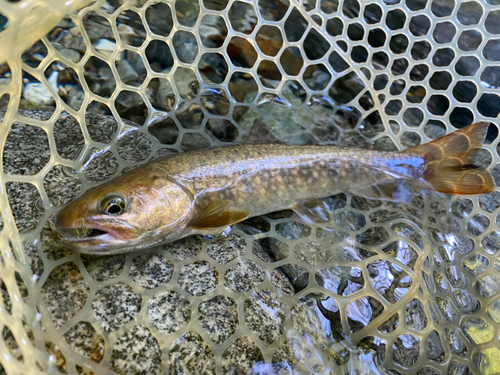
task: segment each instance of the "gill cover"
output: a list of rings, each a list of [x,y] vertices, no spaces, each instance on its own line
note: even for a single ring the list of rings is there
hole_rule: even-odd
[[[65,234],[67,243],[73,248],[81,252],[105,254],[129,251],[145,248],[161,242],[175,240],[182,234],[192,213],[193,198],[183,185],[154,171],[142,170],[134,170],[93,190],[89,191],[63,209],[56,218],[56,227]]]

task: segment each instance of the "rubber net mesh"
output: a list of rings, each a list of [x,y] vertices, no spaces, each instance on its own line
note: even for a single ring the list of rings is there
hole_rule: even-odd
[[[331,143],[354,145],[364,141],[381,150],[396,150],[423,143],[479,120],[493,122],[478,160],[499,179],[496,120],[500,111],[500,2],[496,0],[285,0],[71,1],[0,0],[0,137],[1,141],[0,326],[0,374],[161,374],[495,374],[500,372],[500,301],[498,192],[478,197],[444,197],[429,193],[410,193],[407,204],[369,200],[342,192],[323,201],[331,213],[324,222],[308,221],[286,211],[250,220],[213,239],[191,238],[144,252],[102,257],[81,255],[65,249],[53,228],[51,216],[83,191],[155,157],[205,147],[242,142],[255,119],[264,120],[276,136],[292,144]]]

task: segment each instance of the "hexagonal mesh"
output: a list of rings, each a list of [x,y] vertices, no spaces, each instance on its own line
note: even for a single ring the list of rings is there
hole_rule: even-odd
[[[431,140],[476,121],[497,118],[500,111],[500,1],[443,0],[175,0],[114,0],[50,2],[0,0],[0,56],[1,212],[3,220],[0,236],[0,374],[68,373],[73,374],[293,374],[369,373],[410,374],[491,374],[500,373],[499,325],[500,321],[499,222],[500,193],[496,192],[478,197],[444,197],[422,191],[407,204],[369,200],[343,192],[324,201],[330,212],[327,222],[308,222],[288,211],[255,218],[234,226],[228,234],[212,239],[194,237],[140,253],[100,257],[76,254],[63,246],[50,218],[59,208],[89,188],[161,155],[242,141],[256,118],[264,120],[276,136],[292,144],[326,143],[353,144],[366,140],[380,150],[398,150]],[[492,125],[479,160],[499,179],[498,129]]]

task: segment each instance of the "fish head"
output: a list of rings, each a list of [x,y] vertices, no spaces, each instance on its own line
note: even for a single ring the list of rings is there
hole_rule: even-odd
[[[189,191],[181,184],[170,178],[162,176],[154,171],[133,171],[86,193],[60,211],[55,221],[56,226],[67,244],[72,248],[83,253],[104,255],[128,252],[175,240],[181,237],[193,210],[193,198]]]

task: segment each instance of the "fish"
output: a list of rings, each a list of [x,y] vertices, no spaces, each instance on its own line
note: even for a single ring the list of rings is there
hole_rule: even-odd
[[[369,198],[395,199],[400,184],[409,182],[420,188],[447,194],[468,195],[488,193],[495,189],[493,178],[486,169],[475,164],[476,151],[481,148],[489,126],[489,122],[481,122],[465,127],[431,142],[396,152],[332,145],[290,145],[279,142],[262,123],[256,122],[251,130],[246,143],[192,151],[168,156],[153,160],[85,193],[62,209],[55,218],[55,223],[67,246],[82,253],[106,255],[136,251],[172,242],[191,235],[216,235],[231,226],[249,218],[289,209],[299,210],[301,205],[345,191]]]

